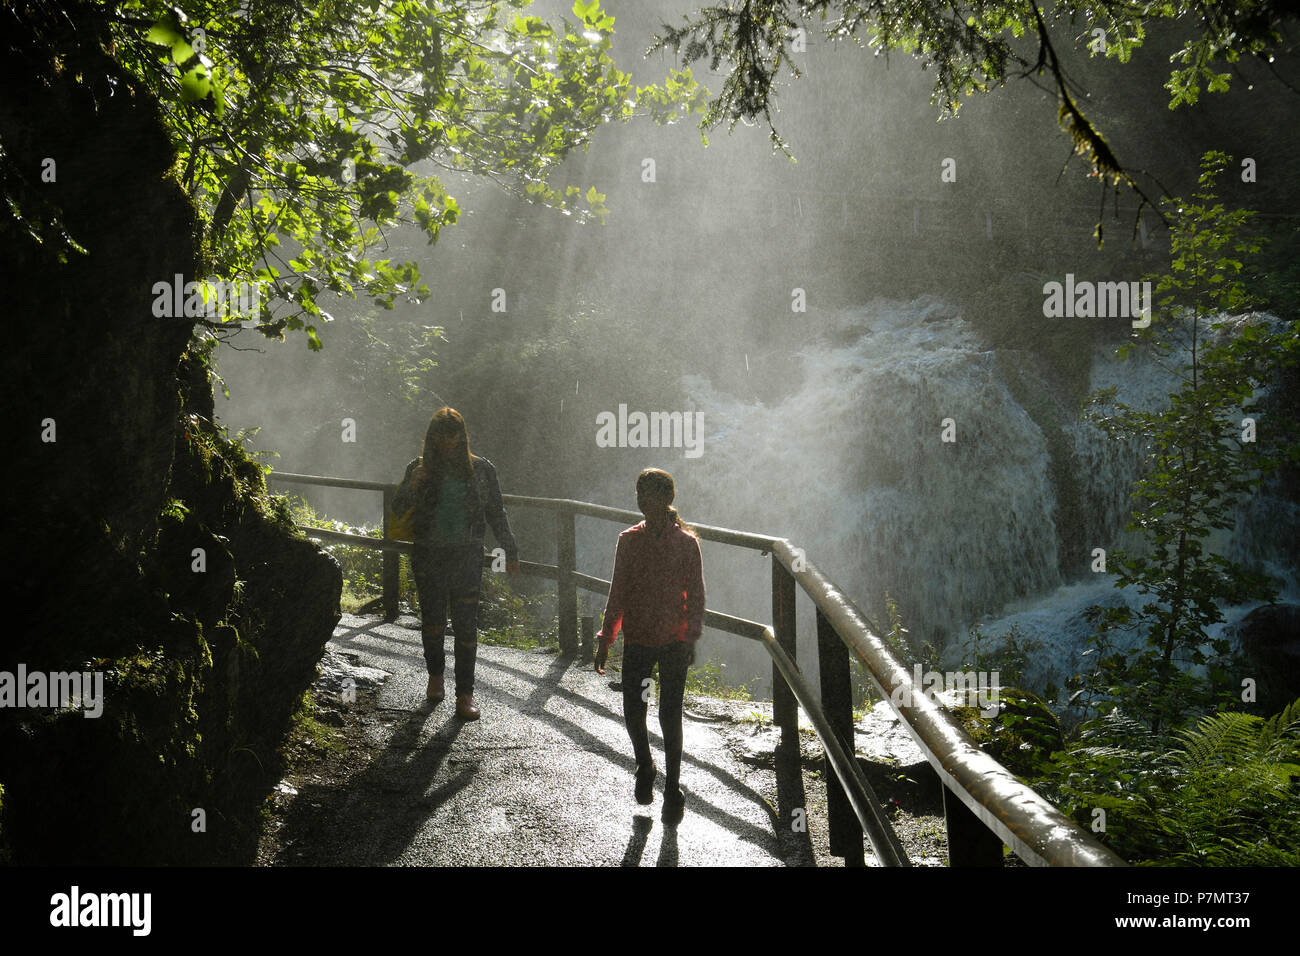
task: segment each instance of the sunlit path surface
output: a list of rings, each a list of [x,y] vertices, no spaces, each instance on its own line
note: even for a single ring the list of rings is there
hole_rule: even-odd
[[[434,709],[424,703],[426,673],[413,618],[390,624],[345,614],[330,646],[393,675],[379,688],[376,703],[384,719],[370,730],[374,759],[340,791],[304,790],[299,798],[322,804],[327,836],[308,844],[296,840],[291,862],[312,865],[784,865],[810,862],[795,839],[777,839],[777,812],[745,779],[755,772],[729,752],[722,734],[710,723],[686,718],[682,782],[688,796],[685,818],[676,826],[662,823],[662,747],[653,699],[650,711],[651,742],[660,771],[653,805],[640,807],[632,798],[634,761],[622,719],[617,670],[599,676],[590,668],[546,654],[480,645],[475,693],[483,718],[467,724],[455,717],[448,636],[448,698]]]

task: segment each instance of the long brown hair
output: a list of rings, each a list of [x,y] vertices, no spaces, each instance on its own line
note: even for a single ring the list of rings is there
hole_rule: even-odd
[[[661,469],[653,468],[646,468],[639,474],[636,485],[638,493],[644,491],[656,491],[666,497],[670,503],[667,509],[671,518],[681,530],[694,537],[698,537],[695,531],[683,521],[677,510],[671,503],[675,498],[675,483],[670,473]]]
[[[435,505],[443,477],[449,474],[465,479],[469,486],[471,514],[476,513],[479,506],[479,498],[473,465],[474,455],[470,452],[466,425],[463,416],[453,408],[445,405],[434,413],[426,430],[423,446],[421,487],[428,505]],[[438,447],[438,437],[450,433],[457,434],[457,444],[449,456],[443,456]]]
[[[424,441],[422,462],[427,473],[439,478],[447,471],[465,478],[470,478],[473,474],[472,455],[470,451],[466,426],[463,416],[453,408],[445,406],[435,412],[428,425]],[[450,456],[444,458],[438,447],[438,437],[450,433],[456,433],[458,441]]]

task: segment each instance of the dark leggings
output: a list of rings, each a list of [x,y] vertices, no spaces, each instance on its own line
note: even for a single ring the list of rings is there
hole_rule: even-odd
[[[424,655],[430,676],[442,676],[445,669],[445,649],[444,638],[449,606],[454,640],[456,695],[473,695],[477,642],[477,621],[483,557],[481,544],[475,543],[464,547],[413,549],[412,564],[420,603]]]
[[[670,791],[679,784],[683,744],[682,713],[689,647],[686,642],[676,641],[670,644],[657,647],[626,644],[623,658],[623,696],[625,721],[639,769],[649,767],[652,762],[646,722],[650,684],[644,683],[649,679],[655,663],[659,663],[659,718],[665,749],[666,789]]]

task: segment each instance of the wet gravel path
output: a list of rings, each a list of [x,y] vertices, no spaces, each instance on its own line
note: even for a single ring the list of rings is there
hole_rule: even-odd
[[[687,698],[682,783],[687,795],[686,816],[677,824],[662,821],[662,746],[653,699],[650,709],[651,742],[660,771],[653,806],[639,806],[632,797],[634,762],[622,718],[618,671],[599,675],[586,666],[541,652],[480,645],[475,694],[483,719],[466,723],[455,717],[448,649],[448,699],[433,708],[424,699],[426,676],[415,618],[387,624],[376,618],[345,615],[335,632],[317,689],[324,722],[342,726],[346,752],[310,761],[280,784],[258,861],[266,865],[525,866],[732,866],[837,865],[827,852],[817,739],[803,735],[806,790],[798,799],[807,809],[807,833],[791,828],[788,788],[779,799],[771,752],[770,704]],[[928,833],[934,820],[921,821]]]

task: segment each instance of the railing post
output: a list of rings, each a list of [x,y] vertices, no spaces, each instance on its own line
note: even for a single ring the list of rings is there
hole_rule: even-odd
[[[594,616],[584,614],[581,618],[581,633],[580,662],[585,663],[591,663],[594,659]]]
[[[578,644],[577,599],[577,588],[573,574],[576,570],[575,514],[567,509],[556,512],[557,556],[557,566],[559,570],[557,581],[557,595],[558,635],[562,655],[573,655],[577,653]]]
[[[942,786],[949,862],[949,867],[1003,867],[1002,840],[980,820],[947,786]]]
[[[821,697],[821,706],[827,720],[850,759],[856,759],[855,754],[849,651],[819,609],[816,614],[817,639]],[[862,828],[836,773],[826,773],[830,853],[844,858],[847,866],[864,866],[865,860]]]
[[[796,580],[773,553],[772,560],[772,600],[773,632],[777,642],[797,665],[797,639],[795,610]],[[774,721],[781,731],[782,743],[798,747],[798,710],[796,698],[774,662],[773,667],[773,713]]]
[[[385,621],[391,622],[397,619],[400,587],[400,552],[384,549],[382,553],[382,567],[381,571],[383,594],[383,602]],[[393,488],[385,488],[382,493],[383,501],[382,534],[385,539],[389,539],[389,520],[391,512]]]

